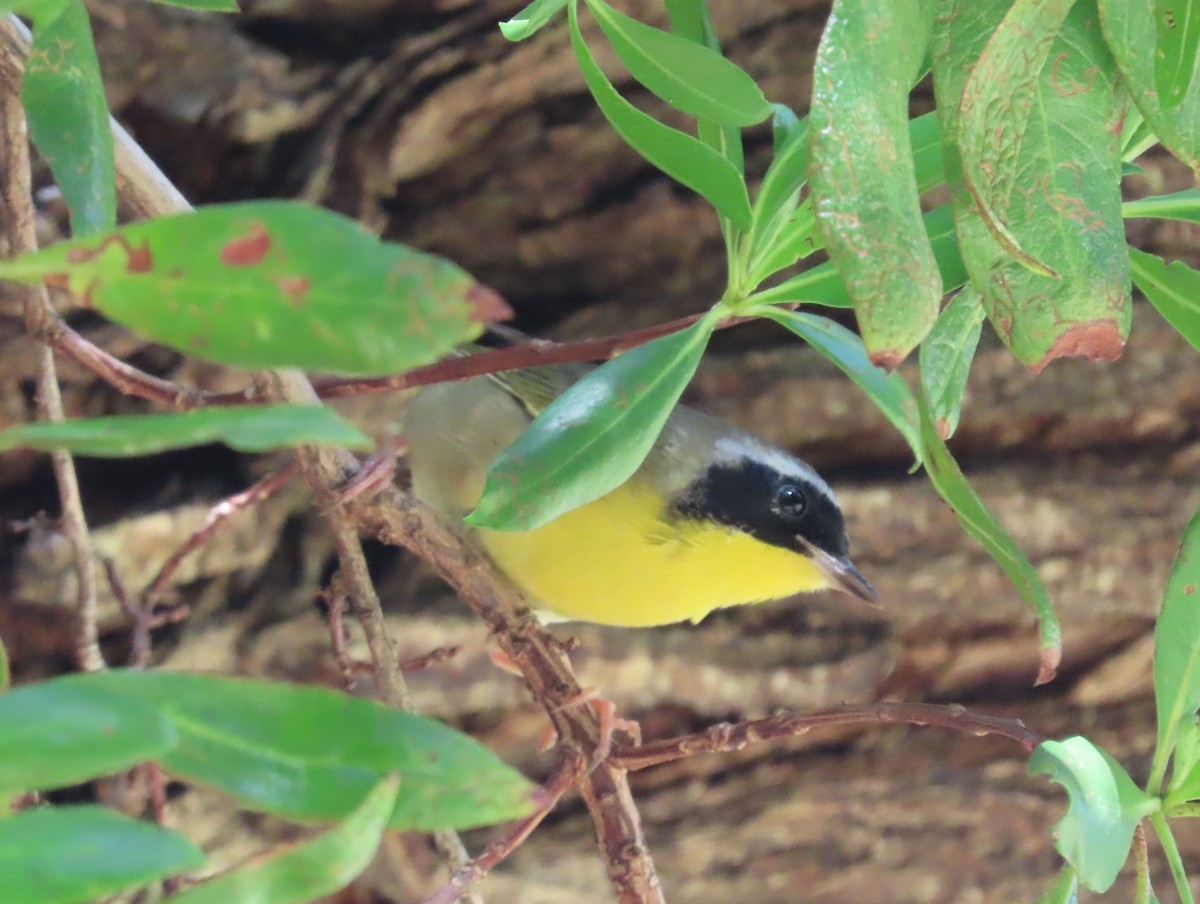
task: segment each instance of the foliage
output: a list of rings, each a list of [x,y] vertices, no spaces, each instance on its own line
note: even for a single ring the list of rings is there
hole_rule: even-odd
[[[1061,644],[1057,622],[1037,572],[972,490],[948,450],[984,318],[1018,359],[1038,370],[1068,354],[1109,361],[1121,353],[1130,330],[1131,280],[1178,331],[1200,349],[1199,272],[1125,246],[1122,215],[1200,219],[1196,192],[1120,205],[1120,180],[1134,156],[1156,141],[1200,172],[1200,88],[1194,74],[1200,31],[1200,4],[1115,0],[836,0],[818,53],[812,121],[766,99],[754,79],[722,55],[703,0],[668,0],[669,31],[640,22],[596,0],[536,0],[500,27],[509,40],[525,40],[563,16],[585,84],[608,122],[646,160],[711,203],[725,240],[728,279],[724,293],[694,326],[629,351],[595,370],[544,411],[494,466],[473,522],[511,531],[541,524],[621,484],[649,450],[723,317],[749,316],[773,319],[835,362],[866,392],[904,436],[934,485],[1037,611],[1043,643],[1041,679],[1051,677]],[[116,229],[113,151],[102,85],[82,0],[26,0],[1,5],[33,20],[35,43],[24,91],[32,134],[72,210],[73,241],[0,264],[2,278],[68,288],[108,317],[184,353],[249,368],[288,367],[347,374],[383,374],[433,362],[507,312],[502,302],[450,262],[377,239],[335,214],[278,201],[216,207]],[[22,727],[0,738],[0,792],[8,796],[83,780],[146,760],[239,797],[244,805],[303,818],[346,818],[310,845],[257,863],[190,895],[197,900],[253,893],[265,901],[303,900],[296,884],[318,863],[327,871],[308,891],[333,890],[361,869],[385,826],[473,825],[527,812],[525,783],[471,742],[433,723],[323,691],[192,676],[119,673],[53,681],[0,696],[1,722]],[[1043,744],[1029,765],[1067,787],[1071,801],[1057,838],[1069,866],[1043,900],[1072,900],[1077,882],[1097,891],[1109,887],[1143,818],[1158,834],[1183,901],[1192,901],[1167,818],[1195,813],[1200,792],[1200,627],[1195,608],[1200,529],[1192,522],[1168,587],[1156,639],[1157,746],[1148,783],[1140,790],[1120,765],[1084,737]],[[358,438],[312,411],[259,408],[25,428],[0,437],[0,446],[24,443],[102,454],[135,454],[219,437],[243,449],[319,441],[350,445]],[[55,808],[8,815],[0,827],[23,846],[0,845],[6,877],[34,868],[58,833],[140,833],[142,856],[83,860],[61,869],[60,887],[21,900],[75,901],[197,866],[197,852],[176,835],[93,808]],[[583,26],[589,14],[633,79],[694,122],[694,134],[669,125],[632,104],[597,63]],[[744,175],[742,130],[769,120],[775,132],[775,157],[755,192]],[[938,111],[909,121],[908,92],[930,68]],[[853,307],[862,339],[825,317],[784,306]],[[917,391],[892,370],[920,346]],[[944,184],[951,200],[922,213],[920,198]],[[228,0],[177,0],[180,6],[229,11]],[[823,248],[830,260],[797,272],[795,267]],[[332,748],[322,719],[339,726]]]

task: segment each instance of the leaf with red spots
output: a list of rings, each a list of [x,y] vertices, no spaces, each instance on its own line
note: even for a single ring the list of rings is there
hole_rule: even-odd
[[[479,336],[485,323],[509,317],[510,309],[499,296],[446,259],[382,241],[351,220],[328,211],[298,203],[271,201],[206,207],[192,213],[133,224],[112,232],[57,245],[32,255],[0,263],[0,278],[62,286],[104,315],[153,340],[208,360],[254,368],[294,367],[330,373],[373,375],[397,372],[437,360],[455,346]]]
[[[1037,369],[1065,355],[1110,360],[1120,354],[1129,331],[1131,312],[1129,269],[1120,204],[1121,136],[1126,100],[1114,62],[1099,31],[1095,0],[1036,2],[1028,0],[941,0],[932,43],[934,83],[942,129],[944,167],[953,198],[955,222],[963,259],[993,327],[1018,359]]]

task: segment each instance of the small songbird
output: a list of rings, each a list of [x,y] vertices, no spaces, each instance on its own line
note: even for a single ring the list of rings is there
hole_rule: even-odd
[[[827,483],[805,462],[713,417],[678,404],[644,463],[627,481],[604,496],[533,530],[509,532],[475,528],[462,522],[479,501],[489,466],[544,407],[587,371],[580,366],[544,366],[426,387],[413,400],[405,425],[415,494],[479,547],[522,590],[545,619],[634,627],[700,620],[714,609],[777,599],[832,587],[873,603],[877,595],[850,560],[843,516]]]

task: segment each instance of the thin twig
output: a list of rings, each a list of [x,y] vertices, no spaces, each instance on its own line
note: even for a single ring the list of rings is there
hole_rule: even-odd
[[[545,709],[558,734],[562,747],[591,763],[600,740],[600,723],[592,707],[567,705],[581,698],[581,689],[560,644],[538,624],[519,592],[480,554],[469,546],[422,503],[394,487],[388,487],[371,497],[361,497],[348,504],[360,525],[385,543],[405,547],[429,563],[492,629],[504,653],[522,672],[535,698]],[[632,797],[625,769],[606,759],[578,780],[579,791],[591,815],[610,880],[621,904],[660,904],[664,901],[652,860],[644,842],[640,817]]]
[[[408,711],[413,709],[395,645],[387,629],[381,602],[371,578],[359,535],[358,526],[338,495],[338,490],[353,479],[359,469],[357,461],[346,449],[306,446],[298,451],[301,469],[333,535],[339,563],[338,575],[349,606],[361,626],[372,656],[374,674],[385,702]],[[285,401],[309,405],[316,400],[315,393],[305,374],[289,370],[274,374],[278,397]],[[462,868],[470,859],[458,833],[450,830],[440,830],[430,833],[435,847],[452,872]],[[474,904],[482,904],[482,900],[473,894],[468,898]]]
[[[401,671],[406,674],[427,669],[447,661],[458,655],[462,648],[457,645],[438,647],[422,655],[403,660],[400,664]]]
[[[266,475],[246,489],[230,496],[214,505],[207,514],[201,524],[176,551],[169,556],[142,594],[143,606],[152,606],[159,599],[187,556],[208,542],[212,537],[233,515],[246,510],[275,494],[300,472],[299,462],[293,461],[283,467]]]
[[[75,642],[75,653],[79,668],[88,671],[104,669],[105,664],[99,645],[97,621],[97,588],[95,563],[72,455],[64,450],[56,450],[50,454],[60,502],[62,528],[71,546],[76,577],[76,610],[78,623]],[[26,119],[18,93],[20,79],[5,79],[0,98],[0,169],[2,176],[2,228],[8,254],[15,256],[37,251],[37,244]],[[48,346],[41,344],[38,349],[36,381],[39,419],[53,422],[62,421],[65,417],[53,354]],[[19,290],[27,331],[36,336],[51,310],[46,288],[22,286]],[[6,21],[4,31],[12,31]]]
[[[321,399],[401,390],[439,383],[462,380],[499,372],[530,367],[606,360],[620,352],[688,327],[705,315],[697,314],[644,328],[603,337],[567,342],[537,339],[506,347],[485,349],[469,356],[449,358],[399,374],[370,379],[344,379],[332,378],[314,382],[314,387]],[[727,317],[717,322],[716,329],[724,329],[755,319],[747,317]]]
[[[942,727],[974,736],[998,735],[1015,741],[1031,753],[1043,739],[1018,720],[972,713],[958,705],[899,703],[874,703],[836,706],[802,714],[782,714],[734,723],[720,723],[696,733],[614,751],[613,761],[621,767],[634,771],[700,754],[740,750],[753,743],[801,735],[817,727],[833,725],[900,724]]]
[[[554,808],[565,793],[583,774],[586,764],[579,755],[567,755],[560,761],[549,778],[538,791],[534,811],[528,816],[512,824],[501,836],[486,847],[482,853],[459,869],[442,888],[425,900],[422,904],[454,904],[527,839],[532,832]]]
[[[1134,904],[1150,904],[1152,892],[1149,864],[1148,842],[1146,836],[1144,822],[1139,821],[1135,829],[1133,844],[1133,855],[1135,866],[1135,886],[1133,898]]]

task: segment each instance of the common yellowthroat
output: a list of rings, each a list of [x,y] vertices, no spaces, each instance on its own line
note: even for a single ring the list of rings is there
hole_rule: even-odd
[[[796,593],[833,588],[874,603],[876,593],[850,560],[843,516],[828,485],[804,462],[718,419],[678,404],[646,460],[627,482],[602,497],[531,531],[509,532],[475,528],[462,523],[481,497],[487,471],[495,457],[514,441],[536,415],[586,371],[579,366],[545,366],[426,387],[414,398],[405,421],[414,493],[481,548],[549,620],[573,620],[628,627],[700,620],[714,609],[782,598]]]

